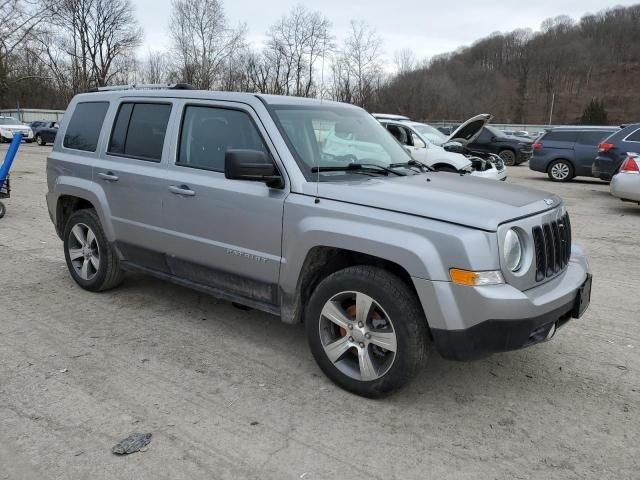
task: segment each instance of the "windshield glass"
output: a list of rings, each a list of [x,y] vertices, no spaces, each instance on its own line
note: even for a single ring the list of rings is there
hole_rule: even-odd
[[[22,123],[16,119],[12,117],[3,117],[1,118],[0,119],[0,125],[22,125]]]
[[[505,135],[504,133],[493,127],[489,126],[485,126],[484,128],[492,135],[496,137],[504,137]]]
[[[441,146],[447,141],[448,137],[438,130],[430,125],[418,123],[412,123],[413,127],[422,135],[427,138],[430,142],[436,145]]]
[[[351,164],[370,164],[388,167],[393,164],[409,162],[411,157],[383,126],[367,112],[355,108],[331,105],[323,106],[292,106],[274,105],[272,109],[281,132],[287,141],[306,178],[312,178],[312,167],[345,167]],[[320,175],[340,176],[340,172],[324,172]],[[347,175],[348,171],[341,174]]]

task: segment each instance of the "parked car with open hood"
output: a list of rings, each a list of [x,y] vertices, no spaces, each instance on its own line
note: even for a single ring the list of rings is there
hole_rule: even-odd
[[[590,302],[591,276],[585,256],[573,242],[568,211],[560,197],[538,190],[456,174],[433,172],[420,165],[368,112],[351,105],[302,98],[151,87],[122,87],[75,96],[67,109],[47,162],[47,209],[62,243],[68,271],[77,285],[89,291],[102,291],[120,285],[125,271],[141,272],[279,316],[287,323],[304,322],[309,347],[321,370],[339,386],[363,396],[380,397],[400,388],[416,374],[431,344],[447,359],[469,360],[497,352],[530,346],[548,340],[572,318],[581,317]],[[328,142],[330,136],[339,137],[342,142]]]
[[[611,180],[612,176],[618,171],[621,165],[627,158],[629,152],[640,152],[640,123],[636,123],[625,126],[612,135],[602,141],[598,148],[598,153],[592,165],[592,175],[597,178],[607,181]]]
[[[431,139],[436,139],[435,136],[443,134],[428,125],[410,121],[397,121],[385,119],[379,120],[400,143],[408,149],[413,158],[438,171],[444,171],[466,173],[483,178],[498,180],[506,180],[507,172],[501,159],[485,159],[470,155],[465,155],[447,150],[441,146],[432,143]]]
[[[598,146],[603,140],[620,129],[613,127],[581,127],[557,127],[548,129],[544,134],[537,139],[533,146],[533,155],[530,160],[528,167],[532,170],[546,173],[552,181],[561,182],[570,181],[577,176],[592,177],[592,166],[598,152]]]
[[[15,134],[20,133],[24,141],[27,143],[33,142],[33,133],[29,127],[13,117],[0,116],[0,143],[11,142]]]
[[[499,130],[491,126],[485,126],[480,134],[466,144],[467,148],[475,152],[490,153],[496,154],[502,158],[505,164],[509,166],[521,164],[529,160],[533,151],[533,141],[527,138],[514,136],[510,137],[506,135]]]

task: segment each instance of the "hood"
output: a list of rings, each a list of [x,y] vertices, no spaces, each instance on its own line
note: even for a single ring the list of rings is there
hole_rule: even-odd
[[[411,151],[410,154],[414,159],[428,166],[432,166],[444,162],[452,165],[458,170],[463,170],[469,168],[472,163],[468,158],[461,154],[446,151],[444,148],[434,145],[433,145],[428,148],[418,148]]]
[[[447,140],[448,142],[455,141],[465,144],[472,143],[479,136],[483,129],[493,118],[493,116],[489,114],[479,114],[469,119],[462,124],[451,134]]]
[[[413,176],[375,178],[346,182],[321,182],[318,186],[319,197],[382,209],[390,210],[467,226],[488,231],[496,231],[499,225],[514,219],[529,216],[562,205],[562,200],[555,195],[539,190],[497,182],[488,182],[484,179],[466,175],[462,176],[454,173],[432,172]],[[316,195],[316,184],[311,182],[306,184],[303,193],[310,195]]]
[[[0,129],[6,129],[23,131],[27,131],[31,128],[27,125],[21,124],[17,123],[19,124],[0,124]]]

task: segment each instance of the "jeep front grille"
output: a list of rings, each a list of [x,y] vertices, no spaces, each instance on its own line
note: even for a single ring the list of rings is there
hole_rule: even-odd
[[[571,227],[568,213],[561,218],[543,225],[534,227],[532,232],[535,246],[536,274],[536,281],[540,282],[546,278],[552,277],[561,271],[568,265],[571,254]]]

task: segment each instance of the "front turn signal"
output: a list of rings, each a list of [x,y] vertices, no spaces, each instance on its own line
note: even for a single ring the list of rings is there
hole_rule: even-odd
[[[450,276],[453,283],[466,286],[476,286],[495,285],[504,284],[504,277],[500,271],[484,271],[476,272],[458,269],[450,269]]]

